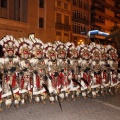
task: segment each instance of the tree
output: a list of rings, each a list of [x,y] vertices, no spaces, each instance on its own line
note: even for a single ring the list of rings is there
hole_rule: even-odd
[[[105,38],[107,40],[114,41],[116,44],[116,48],[119,56],[120,58],[120,27],[118,26],[113,26],[110,31],[112,33]]]

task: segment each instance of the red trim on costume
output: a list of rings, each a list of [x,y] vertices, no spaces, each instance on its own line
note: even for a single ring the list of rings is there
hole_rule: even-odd
[[[20,86],[21,88],[22,90],[24,86],[24,78],[22,77]]]
[[[40,78],[37,74],[36,76],[36,84],[37,88],[40,88]]]
[[[100,75],[96,75],[94,76],[96,79],[96,84],[101,84],[102,83],[102,79],[101,79]]]
[[[65,77],[63,73],[61,72],[58,77],[58,81],[60,81],[60,84],[64,86],[65,84],[64,80],[65,82]]]
[[[13,89],[16,85],[16,75],[15,73],[12,77],[12,87]]]
[[[91,82],[90,75],[86,73],[83,73],[83,77],[89,84]]]
[[[19,95],[20,95],[19,91],[14,94]]]
[[[10,76],[6,76],[6,81],[8,82],[10,80]]]

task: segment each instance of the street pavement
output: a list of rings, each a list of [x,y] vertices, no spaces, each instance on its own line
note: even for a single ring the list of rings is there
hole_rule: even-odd
[[[61,102],[63,111],[61,111],[58,103],[57,102],[53,105],[50,104],[48,100],[46,101],[47,103],[48,104],[44,105],[41,103],[38,105],[34,103],[31,104],[27,103],[25,107],[21,107],[18,109],[13,106],[9,109],[5,108],[3,112],[0,113],[0,120],[120,120],[120,94],[116,94],[118,95],[110,95],[102,97],[98,97],[97,99],[87,98],[89,99],[83,99],[82,96],[79,100],[78,98],[76,101],[69,100],[71,101],[63,101],[62,104]]]

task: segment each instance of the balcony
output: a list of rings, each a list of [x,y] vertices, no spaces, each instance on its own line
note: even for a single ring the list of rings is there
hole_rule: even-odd
[[[119,19],[120,21],[120,14],[115,14],[115,18]]]
[[[97,23],[104,24],[105,24],[105,20],[102,20],[94,18],[91,20],[91,24]]]
[[[115,22],[120,22],[120,21],[117,17],[115,18],[114,16],[114,18],[104,13],[99,11],[100,10],[94,10],[96,11],[92,11],[92,13],[97,14],[102,16],[106,19],[108,19]]]
[[[86,19],[75,17],[74,16],[72,20],[75,22],[83,23],[84,24],[88,25],[89,23],[90,22]]]
[[[115,3],[115,7],[119,9],[120,9],[120,3],[116,4]]]
[[[104,8],[97,6],[93,5],[91,8],[91,10],[98,10],[102,12],[105,12],[105,8],[103,7]]]
[[[101,32],[102,28],[101,27],[96,25],[92,25],[91,28],[91,30],[100,30]]]
[[[63,30],[70,31],[71,30],[71,26],[70,25],[57,22],[55,24],[55,28]]]
[[[112,6],[109,4],[105,2],[107,1],[103,0],[94,0],[104,5],[104,7],[111,9],[113,11],[119,12],[119,9],[114,6]]]

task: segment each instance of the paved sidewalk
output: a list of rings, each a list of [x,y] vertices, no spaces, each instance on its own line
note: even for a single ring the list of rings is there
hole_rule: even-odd
[[[118,95],[101,97],[96,99],[87,98],[86,100],[82,98],[78,100],[75,101],[75,102],[71,100],[72,101],[63,101],[62,104],[63,111],[60,110],[58,102],[53,105],[50,105],[49,101],[47,101],[47,105],[43,105],[41,102],[39,105],[34,104],[36,103],[28,104],[23,108],[22,107],[18,109],[13,107],[13,105],[10,109],[6,109],[6,107],[3,112],[0,113],[0,120],[120,120],[120,94]]]

